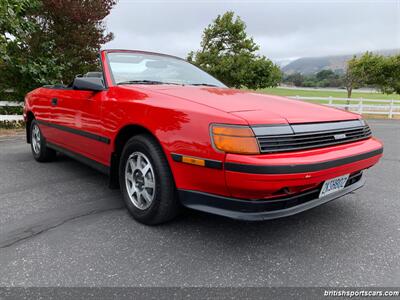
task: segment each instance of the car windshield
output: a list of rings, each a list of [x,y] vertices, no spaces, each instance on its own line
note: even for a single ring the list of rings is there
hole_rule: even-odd
[[[115,84],[168,84],[191,85],[205,86],[226,87],[225,85],[210,75],[193,65],[181,59],[168,56],[142,53],[133,53],[112,52],[107,54],[110,67],[113,78]]]

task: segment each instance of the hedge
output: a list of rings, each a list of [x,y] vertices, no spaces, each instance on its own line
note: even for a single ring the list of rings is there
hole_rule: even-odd
[[[7,129],[17,129],[24,128],[25,126],[25,122],[23,120],[17,121],[3,120],[5,121],[0,121],[0,128]]]
[[[23,107],[21,106],[0,106],[0,115],[22,115],[23,113]]]

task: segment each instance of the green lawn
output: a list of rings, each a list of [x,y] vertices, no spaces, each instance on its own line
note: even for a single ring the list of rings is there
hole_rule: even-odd
[[[330,96],[340,98],[346,98],[347,94],[346,90],[340,91],[332,91],[310,90],[299,90],[280,88],[266,88],[257,91],[259,92],[282,96],[292,96],[315,97],[328,97]],[[380,93],[372,92],[353,92],[352,98],[356,99],[361,97],[365,99],[380,99],[384,100],[386,99],[390,100],[391,99],[400,100],[400,95],[394,94],[389,95]]]

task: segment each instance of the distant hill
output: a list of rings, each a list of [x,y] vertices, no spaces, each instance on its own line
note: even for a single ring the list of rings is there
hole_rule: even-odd
[[[339,73],[343,73],[345,69],[346,62],[353,57],[353,54],[351,55],[326,56],[324,57],[310,57],[300,58],[293,61],[283,67],[282,71],[287,74],[299,73],[304,74],[311,74],[316,73],[322,70],[329,69],[335,71]],[[400,53],[400,49],[392,49],[390,50],[372,51],[376,53],[383,55],[392,55]],[[358,53],[357,56],[363,53]]]

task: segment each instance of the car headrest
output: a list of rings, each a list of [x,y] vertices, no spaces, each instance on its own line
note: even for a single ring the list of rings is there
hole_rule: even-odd
[[[102,72],[88,72],[82,77],[92,77],[99,78],[103,78],[103,76]]]

